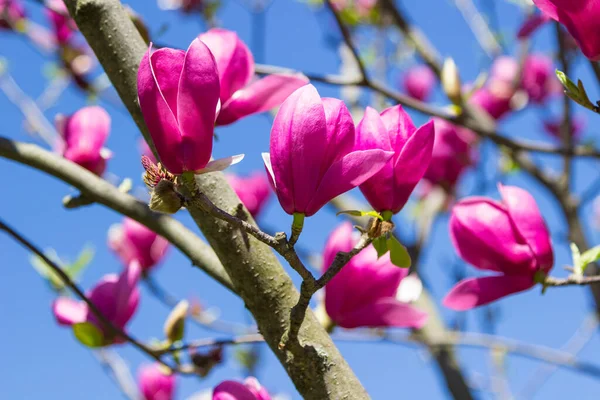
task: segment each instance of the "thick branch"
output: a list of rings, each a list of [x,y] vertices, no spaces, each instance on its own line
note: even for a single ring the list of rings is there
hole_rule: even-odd
[[[344,398],[363,399],[369,398],[364,389],[336,348],[327,333],[319,324],[311,311],[307,312],[297,340],[284,347],[278,346],[290,327],[290,311],[298,301],[299,295],[292,282],[269,247],[224,221],[217,219],[194,207],[190,207],[189,212],[213,248],[232,281],[233,285],[254,317],[261,333],[292,379],[299,392],[307,399],[340,399]],[[66,0],[71,15],[92,48],[148,142],[151,142],[138,105],[136,82],[138,64],[147,48],[118,0]],[[239,207],[240,201],[221,173],[211,173],[198,178],[198,187],[216,207],[236,216],[239,209],[245,220],[254,223],[247,211]]]
[[[0,156],[32,167],[45,172],[75,187],[88,198],[113,210],[137,221],[164,237],[181,251],[197,266],[232,291],[232,284],[227,274],[223,269],[213,250],[203,241],[177,221],[168,216],[152,212],[147,206],[130,195],[123,193],[109,183],[83,168],[57,155],[32,144],[21,143],[0,137]]]

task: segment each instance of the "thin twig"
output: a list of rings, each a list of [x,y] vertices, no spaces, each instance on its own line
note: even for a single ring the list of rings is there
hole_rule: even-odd
[[[157,355],[155,351],[151,349],[116,326],[102,314],[96,306],[59,266],[51,260],[39,249],[28,240],[0,219],[0,230],[4,231],[23,246],[42,259],[58,276],[65,285],[74,292],[77,297],[84,301],[95,317],[97,317],[101,324],[117,337],[121,337],[139,350],[145,353],[156,361],[177,372],[178,368],[170,365],[164,361]]]

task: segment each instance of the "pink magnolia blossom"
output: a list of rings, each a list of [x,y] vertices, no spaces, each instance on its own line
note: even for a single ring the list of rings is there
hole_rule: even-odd
[[[454,206],[450,222],[450,232],[452,243],[461,257],[478,269],[496,272],[496,275],[462,280],[452,288],[443,301],[444,305],[455,310],[466,310],[492,302],[506,296],[529,289],[535,285],[535,276],[539,273],[546,274],[551,270],[554,260],[552,247],[548,230],[534,199],[527,191],[517,187],[499,185],[502,201],[497,201],[482,197],[473,197],[462,200]]]
[[[447,121],[435,117],[435,141],[431,161],[427,170],[424,175],[424,179],[433,184],[439,185],[451,191],[466,168],[470,166],[474,161],[472,146],[476,139],[474,133],[464,128],[459,127]]]
[[[111,156],[110,151],[103,147],[110,131],[111,119],[109,115],[102,107],[97,106],[83,107],[72,115],[67,117],[60,115],[56,117],[56,124],[57,130],[62,137],[62,140],[57,149],[65,158],[76,163],[94,173],[101,176],[105,170],[107,161]]]
[[[527,93],[530,99],[533,103],[540,104],[547,100],[551,95],[555,95],[561,92],[562,88],[555,74],[555,68],[553,64],[552,59],[545,55],[537,53],[529,55],[526,59],[523,68],[521,86]]]
[[[77,28],[75,22],[70,17],[66,6],[62,0],[46,0],[46,14],[51,22],[54,34],[54,38],[57,44],[62,45],[67,44],[73,35]]]
[[[214,388],[212,400],[271,400],[271,397],[268,392],[259,382],[255,377],[247,377],[243,384],[237,381],[227,380],[222,382]]]
[[[575,117],[571,119],[571,126],[570,131],[575,142],[578,142],[581,138],[582,133],[585,128],[586,122],[584,118],[580,115],[576,115]],[[551,119],[543,122],[544,130],[554,138],[557,139],[562,140],[561,128],[562,124],[562,119]]]
[[[135,261],[139,263],[143,271],[147,272],[161,261],[165,256],[169,246],[169,242],[164,238],[136,221],[129,218],[125,218],[122,224],[111,227],[108,234],[108,245],[119,257],[125,266]]]
[[[138,379],[138,384],[144,400],[173,400],[176,386],[176,374],[165,374],[160,364],[155,363],[151,365],[146,365],[140,368]]]
[[[90,300],[98,309],[106,319],[119,329],[123,330],[136,311],[139,301],[139,290],[137,286],[141,272],[141,267],[136,261],[126,267],[120,275],[113,274],[105,275],[100,281],[87,295]],[[53,304],[53,313],[59,325],[70,326],[79,323],[87,322],[93,324],[98,330],[104,334],[104,345],[109,345],[115,343],[122,343],[124,339],[120,337],[115,338],[110,330],[106,329],[104,325],[94,314],[83,301],[78,301],[68,297],[58,297]]]
[[[216,121],[217,126],[230,124],[246,116],[267,111],[279,105],[296,89],[308,83],[308,81],[303,75],[273,74],[258,80],[252,81],[254,77],[254,60],[252,54],[244,42],[240,40],[235,32],[222,29],[214,28],[203,34],[199,35],[199,39],[207,45],[215,58],[219,74],[221,110]]]
[[[391,263],[389,252],[378,259],[376,249],[371,245],[352,258],[349,262],[325,287],[325,306],[327,313],[333,322],[343,328],[372,327],[385,327],[387,326],[420,328],[426,321],[427,315],[408,304],[395,299],[401,282],[408,274],[408,269],[399,268]],[[351,224],[347,222],[341,225],[332,233],[327,242],[323,254],[323,263],[325,270],[331,265],[337,253],[351,251],[356,243]]]
[[[434,142],[434,123],[430,121],[417,129],[409,116],[400,105],[385,109],[380,116],[375,109],[368,107],[363,118],[357,128],[356,147],[360,149],[378,148],[393,151],[394,155],[381,170],[360,185],[360,189],[373,208],[377,211],[390,211],[395,214],[403,208],[415,187],[422,177],[430,164]]]
[[[593,0],[533,0],[537,7],[548,17],[563,24],[578,44],[585,56],[591,60],[600,60],[600,26],[598,23],[600,16],[600,3]]]
[[[212,151],[214,124],[216,118],[220,87],[216,61],[207,46],[196,38],[185,51],[168,48],[162,48],[153,52],[151,47],[145,54],[141,61],[138,73],[138,95],[142,113],[162,163],[168,171],[174,174],[180,174],[187,171],[199,172],[210,167],[209,163]]]
[[[256,172],[246,177],[241,177],[230,174],[226,176],[228,181],[244,205],[255,219],[264,207],[270,196],[272,191],[267,175],[263,172]]]
[[[511,101],[514,94],[514,90],[504,84],[500,85],[496,84],[494,85],[489,85],[475,91],[469,100],[470,103],[487,112],[493,119],[498,120],[507,115],[513,109]]]
[[[355,128],[350,114],[342,100],[327,98],[321,99],[316,89],[310,84],[296,90],[282,105],[273,123],[270,141],[270,153],[263,154],[264,161],[281,205],[288,214],[302,213],[309,217],[314,214],[333,198],[358,186],[378,172],[395,153],[372,147],[355,147]]]
[[[431,69],[425,65],[418,65],[409,69],[404,75],[402,83],[405,91],[412,97],[421,101],[426,101],[430,96],[433,89],[434,89],[437,82],[437,78]]]
[[[12,30],[16,28],[17,23],[25,19],[26,15],[24,7],[20,0],[0,0],[0,30]]]

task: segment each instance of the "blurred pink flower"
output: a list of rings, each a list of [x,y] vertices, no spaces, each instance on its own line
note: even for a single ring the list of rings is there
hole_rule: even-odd
[[[122,224],[112,226],[108,233],[108,245],[119,257],[125,266],[135,261],[139,263],[144,273],[147,272],[160,262],[164,257],[169,247],[169,242],[164,238],[136,221],[129,218],[125,218]]]
[[[498,201],[483,197],[473,197],[462,200],[453,207],[450,223],[450,234],[453,245],[463,259],[478,269],[491,271],[499,273],[493,276],[465,279],[456,284],[442,301],[444,305],[455,310],[466,310],[490,303],[506,296],[529,289],[536,284],[535,277],[537,273],[547,274],[553,266],[554,258],[549,232],[533,197],[526,191],[518,187],[498,185],[502,199]]]
[[[136,311],[139,301],[139,292],[137,285],[141,272],[141,268],[138,263],[134,262],[127,266],[119,276],[115,274],[105,275],[87,295],[90,300],[98,309],[102,315],[116,327],[123,330]],[[125,340],[119,336],[115,338],[111,331],[105,328],[104,324],[99,321],[84,301],[78,301],[68,297],[58,297],[53,304],[53,313],[59,325],[68,326],[85,322],[93,324],[103,335],[103,345],[109,345],[115,343],[121,343]]]
[[[327,313],[333,322],[343,328],[372,327],[405,327],[420,328],[426,321],[427,315],[414,307],[395,298],[401,282],[408,274],[408,269],[399,268],[391,263],[389,252],[379,258],[376,249],[371,245],[352,258],[349,262],[325,287],[325,306]],[[356,243],[352,233],[352,225],[347,221],[341,225],[330,235],[323,253],[323,265],[325,270],[329,268],[338,252],[350,252]]]
[[[426,101],[430,96],[437,82],[437,78],[431,69],[426,65],[417,65],[407,70],[403,76],[402,84],[407,94],[420,101]]]
[[[212,400],[271,400],[271,397],[265,388],[260,384],[256,378],[252,377],[247,377],[243,384],[237,381],[227,380],[222,382],[214,388]]]
[[[470,166],[474,161],[474,151],[473,146],[476,140],[475,134],[467,129],[454,125],[449,122],[438,118],[434,118],[435,128],[435,142],[433,148],[432,158],[428,168],[424,175],[424,179],[430,183],[442,186],[449,192],[453,192],[455,186],[458,180],[466,168]]]
[[[22,21],[26,18],[26,14],[25,9],[23,5],[20,0],[0,0],[0,30],[12,30],[17,28],[17,24]]]
[[[62,0],[46,0],[46,7],[45,11],[52,25],[55,40],[57,44],[62,45],[67,44],[77,29],[75,22],[70,17],[66,6]]]
[[[102,108],[98,106],[83,107],[72,115],[67,117],[60,115],[56,117],[56,127],[63,140],[60,142],[57,150],[67,159],[76,163],[94,173],[101,176],[104,172],[106,167],[106,162],[111,156],[111,152],[103,146],[110,132],[111,119],[108,113]]]
[[[231,174],[225,175],[229,183],[233,188],[240,199],[251,215],[255,218],[259,215],[264,206],[271,195],[272,189],[267,176],[264,172],[258,172],[258,171],[246,177],[241,177]]]
[[[584,128],[585,130],[586,120],[580,115],[575,115],[571,120],[571,131],[570,131],[575,142],[578,142],[581,138]],[[544,130],[553,137],[558,140],[562,140],[562,136],[560,132],[562,124],[562,119],[551,119],[543,122]]]
[[[214,28],[198,36],[200,40],[206,44],[215,58],[219,74],[220,84],[220,96],[221,108],[216,121],[216,125],[225,125],[230,124],[246,116],[267,111],[279,105],[293,92],[298,88],[308,83],[308,79],[301,74],[272,74],[256,81],[252,81],[254,77],[254,57],[244,42],[240,40],[235,32],[218,28]]]
[[[145,365],[140,368],[138,379],[138,384],[144,400],[173,400],[176,386],[176,374],[165,374],[160,364],[156,363],[151,365]]]

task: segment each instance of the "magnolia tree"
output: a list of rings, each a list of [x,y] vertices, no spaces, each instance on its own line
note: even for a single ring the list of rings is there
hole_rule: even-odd
[[[600,363],[579,353],[596,331],[600,297],[593,202],[600,188],[597,162],[600,152],[586,136],[585,118],[593,120],[600,106],[594,99],[600,79],[600,3],[590,0],[453,1],[396,2],[392,0],[301,2],[171,0],[122,3],[118,0],[0,0],[0,41],[15,48],[32,45],[25,56],[2,59],[0,77],[5,127],[23,123],[21,130],[1,132],[0,149],[5,177],[0,224],[11,269],[27,263],[13,241],[32,254],[31,263],[51,290],[24,291],[31,276],[16,275],[2,291],[10,297],[25,296],[23,302],[52,324],[8,322],[3,344],[44,362],[23,361],[8,349],[9,380],[56,373],[58,385],[43,387],[45,398],[115,398],[118,389],[125,398],[150,400],[199,399],[240,400],[282,398],[332,399],[401,398],[531,398],[558,368],[571,369],[569,389],[545,394],[585,396],[598,387],[579,376],[600,378]],[[103,379],[78,372],[78,355],[91,352],[117,386],[102,389]],[[38,69],[44,59],[53,61],[42,96],[31,82],[19,82],[21,70]],[[68,263],[86,234],[107,239]],[[268,18],[302,22],[291,29],[265,30]],[[269,42],[276,42],[278,65],[262,64]],[[7,397],[33,398],[40,393],[17,386]],[[240,20],[250,15],[252,36],[235,31]],[[11,321],[25,311],[3,306],[3,320]],[[429,356],[415,359],[413,348],[395,356],[395,350],[410,344]],[[67,183],[45,191],[45,174]],[[511,370],[512,355],[536,360]],[[33,187],[36,205],[19,206]],[[591,294],[590,306],[571,301]],[[477,347],[478,358],[464,352],[462,347]],[[67,255],[55,243],[71,242]],[[48,345],[60,352],[53,356],[43,353]],[[323,65],[338,65],[335,75]],[[175,263],[197,268],[176,269]]]

